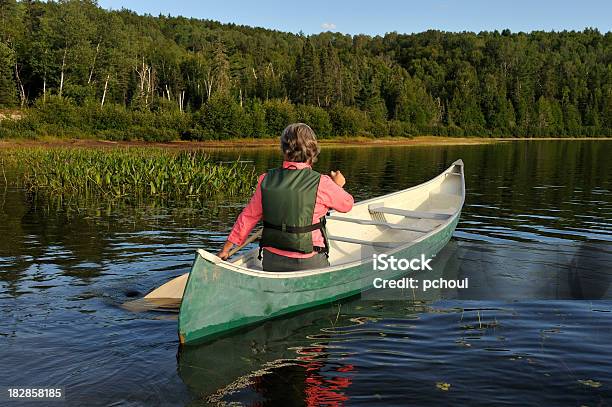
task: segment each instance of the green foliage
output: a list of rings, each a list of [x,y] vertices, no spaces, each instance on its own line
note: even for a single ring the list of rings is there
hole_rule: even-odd
[[[388,131],[390,136],[395,137],[411,137],[418,134],[414,127],[408,123],[402,121],[394,120],[389,122],[389,129]]]
[[[90,1],[20,2],[9,0],[2,2],[0,36],[0,106],[13,106],[20,94],[40,125],[31,131],[37,134],[73,135],[145,139],[223,139],[233,137],[277,137],[287,123],[297,120],[308,122],[321,136],[411,134],[524,136],[561,134],[574,135],[610,134],[612,130],[612,71],[610,67],[611,34],[595,30],[521,33],[500,32],[456,33],[433,31],[407,35],[390,33],[383,37],[353,36],[329,33],[307,36],[196,19],[139,16],[129,10],[107,11]],[[11,134],[12,124],[0,123],[3,135]]]
[[[368,129],[371,124],[366,113],[354,108],[341,105],[335,105],[330,111],[330,117],[334,134],[340,136],[351,136],[370,135]]]
[[[21,167],[25,187],[31,192],[63,196],[77,195],[100,196],[115,198],[128,198],[154,196],[177,199],[209,197],[216,194],[233,195],[247,193],[252,189],[255,178],[254,169],[237,163],[227,165],[212,163],[204,153],[185,151],[180,152],[149,148],[145,149],[128,148],[107,150],[91,149],[18,149],[11,151],[12,163]]]
[[[0,138],[6,137],[35,138],[39,136],[74,138],[85,138],[93,136],[111,140],[139,140],[165,142],[179,139],[192,125],[192,116],[175,110],[153,112],[149,111],[131,110],[122,105],[114,104],[108,104],[102,107],[95,102],[87,101],[82,106],[78,106],[70,99],[57,96],[48,96],[46,101],[39,99],[33,108],[28,110],[26,116],[16,121],[8,120],[0,121]]]
[[[394,117],[399,120],[405,122],[421,127],[431,125],[440,121],[440,114],[439,107],[430,94],[428,94],[424,86],[418,80],[409,79],[402,84],[399,90],[399,94],[395,103]]]
[[[12,68],[14,65],[15,54],[5,43],[0,42],[0,107],[11,107],[15,106],[16,102],[17,91],[16,84],[13,78]]]
[[[199,119],[199,123],[208,135],[206,139],[220,139],[232,137],[239,137],[243,135],[243,127],[245,119],[245,115],[241,106],[234,101],[232,97],[220,94],[213,97],[208,101],[202,109]]]
[[[172,139],[178,139],[180,135],[191,126],[192,118],[191,116],[180,112],[177,109],[172,111],[168,111],[156,113],[146,112],[139,112],[135,113],[135,118],[133,122],[145,127],[151,127],[162,130],[169,134],[173,134]]]
[[[279,137],[286,126],[296,121],[296,114],[294,106],[288,100],[269,100],[264,102],[263,107],[265,114],[266,127],[269,135],[273,137]]]
[[[247,124],[244,135],[248,136],[253,137],[261,138],[266,137],[267,133],[266,122],[266,112],[263,105],[256,99],[251,101],[247,105],[246,110],[247,120]]]
[[[28,114],[18,120],[11,120],[7,119],[0,121],[0,139],[5,138],[13,138],[36,139],[40,134],[41,123],[32,115]]]
[[[76,129],[85,124],[83,116],[80,114],[80,110],[74,102],[70,99],[58,96],[49,96],[45,101],[38,99],[35,106],[34,114],[38,121],[44,124],[64,130],[71,129]]]
[[[134,114],[122,105],[116,104],[107,104],[102,108],[97,104],[87,104],[87,108],[90,120],[93,124],[94,131],[98,133],[108,130],[127,132],[132,125],[133,116]]]
[[[324,109],[316,106],[306,105],[298,105],[296,108],[296,120],[300,122],[308,124],[315,132],[319,138],[328,138],[333,135],[333,131],[329,113]]]
[[[306,39],[300,56],[296,62],[297,77],[299,82],[298,100],[306,104],[320,104],[321,95],[321,77],[320,60],[319,55],[310,39]]]

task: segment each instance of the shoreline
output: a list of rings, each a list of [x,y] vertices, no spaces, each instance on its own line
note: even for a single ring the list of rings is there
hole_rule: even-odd
[[[94,139],[73,139],[46,138],[37,140],[23,139],[0,139],[0,149],[20,147],[36,147],[51,148],[56,147],[77,148],[81,147],[90,148],[151,147],[177,149],[241,149],[276,148],[279,142],[275,139],[262,139],[246,138],[223,140],[191,141],[154,142],[138,141],[114,141]],[[322,146],[328,146],[337,148],[391,146],[455,146],[492,144],[513,141],[563,141],[574,140],[593,141],[612,140],[612,138],[600,137],[570,137],[516,138],[452,137],[430,136],[418,136],[413,138],[382,138],[376,139],[361,137],[352,137],[318,140]]]

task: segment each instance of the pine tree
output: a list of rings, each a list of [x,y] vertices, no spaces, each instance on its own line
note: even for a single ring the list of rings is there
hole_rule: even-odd
[[[0,0],[0,42],[11,43],[15,41],[19,27],[18,26],[18,9],[16,0]]]
[[[304,44],[297,69],[298,71],[298,84],[299,88],[298,93],[300,96],[300,102],[307,104],[311,104],[321,106],[321,100],[320,94],[321,84],[321,74],[319,56],[309,38],[307,38]]]
[[[230,90],[230,64],[224,46],[221,42],[218,42],[215,49],[212,64],[212,73],[214,80],[215,87],[214,85],[215,92],[226,96]]]
[[[16,102],[17,92],[16,83],[13,78],[12,68],[14,65],[14,52],[5,44],[0,41],[0,107],[10,107],[14,106]]]
[[[454,124],[464,127],[468,127],[472,128],[485,126],[485,119],[479,105],[478,88],[478,80],[476,70],[466,61],[457,72],[457,86],[453,94],[450,107],[450,113],[453,118]]]
[[[540,96],[536,105],[537,115],[537,120],[536,124],[539,128],[544,129],[551,127],[554,121],[552,110],[549,102],[546,97]]]
[[[320,56],[321,97],[320,98],[322,105],[327,107],[340,100],[342,93],[343,82],[342,71],[342,67],[336,51],[332,44],[329,43],[321,49]]]
[[[612,85],[607,85],[604,91],[604,96],[603,101],[604,100],[602,112],[601,116],[602,120],[602,128],[606,128],[608,129],[612,128]]]
[[[562,105],[565,128],[570,136],[576,136],[580,134],[581,126],[581,120],[580,113],[578,109],[570,100],[570,90],[566,87],[563,91]]]

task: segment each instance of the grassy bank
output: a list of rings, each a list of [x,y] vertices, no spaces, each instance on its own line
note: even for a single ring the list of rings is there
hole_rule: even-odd
[[[31,192],[56,196],[79,195],[98,196],[110,199],[156,197],[172,199],[197,199],[220,195],[231,196],[249,192],[255,183],[255,174],[253,168],[240,163],[221,164],[211,162],[205,153],[196,151],[171,150],[156,148],[120,148],[106,151],[88,148],[10,148],[2,151],[0,156],[3,168],[7,167],[17,170],[24,187]]]
[[[212,140],[199,142],[191,141],[154,142],[134,141],[113,141],[90,139],[69,139],[53,137],[46,137],[34,140],[17,138],[0,140],[0,151],[15,148],[81,148],[104,149],[139,148],[179,150],[255,149],[278,149],[278,139],[237,138],[221,141]],[[340,148],[351,148],[385,146],[434,146],[457,145],[477,145],[504,142],[534,140],[546,141],[563,140],[612,140],[608,137],[547,137],[517,138],[507,137],[501,138],[419,136],[410,138],[402,137],[382,137],[378,138],[360,137],[340,137],[332,139],[324,139],[320,140],[321,147]]]
[[[114,141],[90,139],[69,139],[53,137],[44,137],[36,140],[17,138],[0,140],[0,149],[23,148],[27,147],[40,148],[83,148],[110,149],[130,147],[143,148],[157,148],[179,150],[234,149],[268,148],[275,149],[279,146],[278,138],[271,139],[238,138],[221,141],[212,140],[204,141],[182,141],[160,142],[128,141]],[[332,139],[325,139],[319,140],[321,145],[335,148],[381,146],[417,146],[450,145],[471,145],[493,143],[506,139],[479,138],[475,137],[466,138],[425,136],[406,138],[408,137],[389,137],[371,138],[358,136],[356,137],[340,137]]]

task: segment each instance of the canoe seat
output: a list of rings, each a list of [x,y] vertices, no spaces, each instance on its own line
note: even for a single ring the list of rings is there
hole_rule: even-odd
[[[387,248],[392,248],[396,247],[401,243],[386,242],[382,242],[370,241],[355,239],[347,237],[334,236],[328,235],[326,239],[333,241],[337,241],[354,244],[363,245],[375,246]]]
[[[418,227],[399,224],[395,224],[383,221],[376,220],[360,219],[332,215],[327,217],[328,220],[334,220],[338,221],[354,223],[362,225],[367,225],[387,227],[391,229],[400,230],[415,231],[413,232],[427,233],[434,229],[436,226],[429,228],[418,228]]]
[[[386,207],[382,204],[378,203],[379,204],[369,204],[368,209],[374,219],[378,220],[377,214],[382,214],[380,215],[389,214],[403,216],[409,218],[420,219],[424,219],[445,220],[451,217],[453,215],[442,213],[438,213],[406,210],[394,208]]]

